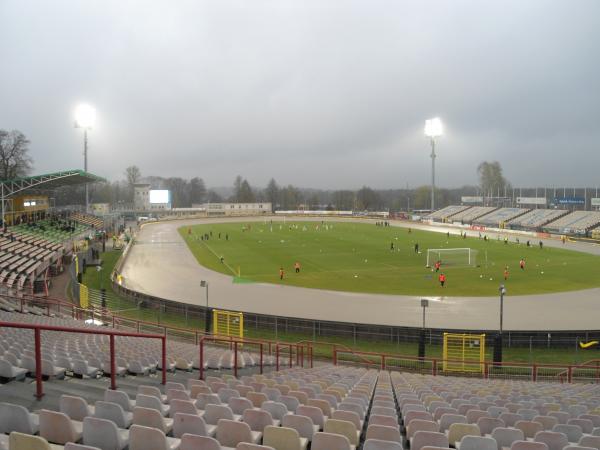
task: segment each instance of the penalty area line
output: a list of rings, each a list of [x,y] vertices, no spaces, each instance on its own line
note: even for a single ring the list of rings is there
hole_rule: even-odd
[[[204,243],[205,246],[220,262],[221,258],[208,244]],[[228,263],[223,260],[223,264],[230,270],[233,275],[234,276],[238,276],[238,275],[235,271]]]

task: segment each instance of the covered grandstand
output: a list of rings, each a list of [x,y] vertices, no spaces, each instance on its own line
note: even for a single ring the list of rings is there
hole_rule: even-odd
[[[73,243],[86,235],[93,226],[101,226],[101,220],[92,216],[82,214],[72,217],[67,213],[53,214],[46,196],[41,195],[61,187],[106,181],[102,178],[80,170],[68,170],[53,173],[2,181],[0,183],[3,227],[0,233],[0,284],[11,290],[48,293],[48,285],[50,278],[62,272],[64,257],[71,254],[74,247]],[[27,199],[19,202],[14,202],[15,198]],[[37,199],[29,201],[29,197]]]
[[[38,193],[41,191],[51,191],[58,188],[66,186],[74,186],[98,182],[105,182],[105,179],[96,175],[80,170],[74,169],[40,175],[0,181],[0,197],[2,217],[2,225],[11,217],[14,224],[17,216],[27,212],[11,210],[9,218],[7,207],[10,200],[19,194],[28,193]]]

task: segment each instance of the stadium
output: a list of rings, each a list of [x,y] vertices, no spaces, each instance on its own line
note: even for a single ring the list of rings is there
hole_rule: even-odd
[[[303,90],[304,68],[258,67],[278,59],[256,35],[226,28],[206,39],[212,43],[241,32],[239,41],[210,61],[220,68],[214,85],[178,90],[210,65],[178,64],[133,82],[126,70],[83,88],[106,110],[82,103],[62,117],[52,92],[40,96],[57,109],[40,121],[37,114],[20,114],[23,107],[7,96],[6,113],[0,111],[0,450],[600,450],[600,198],[594,159],[571,140],[572,162],[544,159],[509,118],[520,107],[504,97],[524,93],[512,85],[483,95],[502,115],[493,117],[517,141],[528,141],[507,157],[508,133],[496,136],[474,116],[490,111],[476,97],[438,99],[448,126],[438,116],[415,124],[419,101],[407,96],[412,109],[390,142],[401,147],[401,157],[394,161],[382,146],[385,126],[374,128],[380,136],[370,142],[367,121],[352,123],[367,103],[384,116],[385,99],[342,58],[328,68],[339,75],[328,89],[361,99],[331,113],[318,88],[328,70],[318,71],[318,82]],[[148,6],[148,11],[136,11],[152,27],[123,27],[88,16],[91,7],[77,6],[72,17],[84,18],[92,29],[100,23],[121,39],[101,59],[111,69],[136,59],[141,68],[145,49],[168,62],[179,45],[198,51],[198,43],[183,44],[196,28],[189,18],[201,13],[194,5]],[[275,27],[286,42],[313,63],[320,61],[310,34],[316,33],[318,42],[329,42],[308,6],[294,6],[308,16],[299,19],[307,27],[288,42],[288,25]],[[348,6],[364,26],[376,16],[373,34],[383,38],[387,13],[417,13],[409,6]],[[239,104],[220,91],[223,73],[231,73],[222,57],[251,66],[245,80],[226,78]],[[186,120],[186,100],[206,100],[202,126]],[[549,132],[549,138],[533,124],[535,140],[554,150],[563,137]],[[329,25],[355,21],[340,14],[344,8],[320,11]],[[229,2],[207,22],[230,19],[243,9]],[[141,107],[126,133],[120,119],[132,100]],[[351,55],[377,58],[375,41],[352,47]],[[365,93],[337,86],[340,73],[359,82]],[[473,38],[457,39],[457,52],[468,60]],[[272,4],[246,14],[284,18]],[[260,182],[253,186],[239,174],[231,187],[225,186],[236,173],[246,170]],[[73,34],[43,25],[52,41]],[[267,115],[255,95],[269,87]],[[15,4],[5,10],[18,24],[23,10]],[[234,55],[234,47],[260,51],[261,56]],[[332,119],[322,135],[321,122],[336,115],[347,121],[343,126]],[[274,23],[248,25],[257,31],[275,30]],[[440,75],[449,87],[458,81],[451,72]],[[230,108],[244,112],[243,121],[231,120]],[[523,187],[515,187],[503,175],[502,166]],[[279,185],[267,173],[299,183]],[[539,18],[539,7],[517,16]],[[435,160],[451,150],[456,161]],[[597,32],[590,21],[580,26],[590,34]],[[427,99],[427,118],[438,100]],[[440,17],[461,22],[447,9]],[[492,36],[492,30],[477,29],[478,36]],[[561,18],[561,7],[544,12]],[[416,38],[409,27],[398,36]],[[407,95],[414,80],[403,80]],[[532,96],[536,82],[526,79]],[[235,145],[242,145],[244,154],[235,153]],[[497,143],[481,144],[494,135]],[[347,44],[335,41],[338,52]]]

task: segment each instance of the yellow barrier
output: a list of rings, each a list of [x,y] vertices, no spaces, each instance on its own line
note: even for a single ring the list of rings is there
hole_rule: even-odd
[[[218,336],[230,336],[243,338],[244,334],[243,321],[243,313],[239,312],[234,312],[222,310],[213,310],[213,333]]]
[[[485,334],[460,334],[444,333],[443,346],[443,370],[451,372],[484,372],[485,350]]]
[[[83,284],[79,284],[79,289],[80,307],[86,309],[89,307],[89,292],[87,286]]]

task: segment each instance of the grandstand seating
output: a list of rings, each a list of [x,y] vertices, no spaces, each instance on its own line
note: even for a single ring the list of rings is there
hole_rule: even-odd
[[[61,445],[72,440],[101,449],[171,449],[182,448],[258,450],[268,448],[276,450],[304,450],[311,441],[311,450],[352,450],[360,447],[364,450],[399,450],[409,447],[413,450],[453,448],[465,450],[491,450],[508,448],[516,450],[544,450],[585,447],[600,448],[600,387],[595,384],[574,384],[566,385],[515,380],[483,380],[382,371],[340,366],[323,365],[312,369],[298,367],[259,375],[248,375],[235,379],[231,377],[209,377],[204,381],[190,379],[187,384],[169,383],[161,390],[154,386],[139,385],[135,402],[125,392],[105,390],[104,400],[89,406],[84,399],[66,395],[61,398],[59,411],[43,410],[36,414],[18,405],[0,403],[0,433],[12,433],[10,439],[23,439],[39,431],[38,441]],[[293,392],[301,392],[302,401],[289,410],[285,403],[266,399],[291,397]],[[197,395],[213,395],[210,403],[193,403],[194,395],[201,388],[205,391]],[[263,393],[263,403],[254,404],[248,399],[257,393]],[[118,343],[123,351],[130,351],[126,340]],[[245,408],[240,416],[230,406]],[[185,413],[175,410],[183,406],[187,404]]]
[[[104,229],[104,221],[101,219],[95,216],[78,212],[74,212],[70,214],[70,219],[84,225],[90,226],[96,229]]]
[[[600,212],[596,211],[575,211],[545,225],[543,229],[547,231],[568,234],[572,233],[579,234],[584,234],[591,229],[600,225]]]
[[[471,223],[480,217],[490,213],[498,208],[494,207],[491,207],[475,206],[464,210],[453,215],[451,219],[453,221],[462,222],[466,224],[470,224]]]
[[[540,228],[544,225],[561,217],[569,213],[567,212],[569,211],[553,209],[533,209],[525,214],[512,219],[508,223],[508,227],[515,229],[535,230]]]
[[[473,221],[474,224],[488,225],[501,228],[507,222],[528,212],[530,209],[516,208],[500,208],[490,213],[480,217]]]
[[[95,378],[101,374],[110,372],[110,355],[107,347],[109,337],[105,335],[81,334],[46,331],[42,333],[43,360],[43,375],[51,377],[62,377],[66,375]],[[115,338],[119,346],[116,362],[117,372],[121,374],[128,373],[140,376],[146,376],[157,371],[161,358],[161,345],[155,340],[119,336]],[[0,335],[0,360],[4,361],[5,371],[13,370],[15,377],[22,377],[22,368],[29,374],[35,373],[34,347],[32,330],[9,328]],[[0,311],[0,321],[29,323],[80,328],[96,327],[73,319],[43,316],[43,311],[38,308],[34,314],[22,314],[17,312]],[[177,360],[184,360],[186,368],[190,367],[198,368],[199,364],[198,348],[196,345],[169,340],[167,346],[167,368],[174,371]],[[233,350],[206,346],[205,352],[204,368],[212,367],[216,369],[233,368],[234,362]],[[259,361],[259,356],[245,350],[238,355],[238,368],[256,366]],[[0,308],[17,310],[17,305],[3,298]],[[272,356],[263,356],[263,364],[272,366],[275,362]]]
[[[67,226],[65,222],[55,222],[51,220],[44,220],[32,223],[20,224],[9,228],[12,233],[24,236],[31,236],[57,243],[63,242],[86,231],[90,225],[77,224],[77,223]]]
[[[62,262],[62,257],[65,252],[65,248],[62,244],[58,244],[33,236],[29,236],[16,232],[0,232],[0,282],[10,288],[23,289],[27,286],[31,289],[36,279],[40,277],[46,278],[48,269],[56,271]]]
[[[424,218],[427,219],[432,220],[445,221],[450,218],[454,215],[462,212],[470,208],[470,206],[456,205],[451,205],[446,207],[439,210],[433,212]]]

